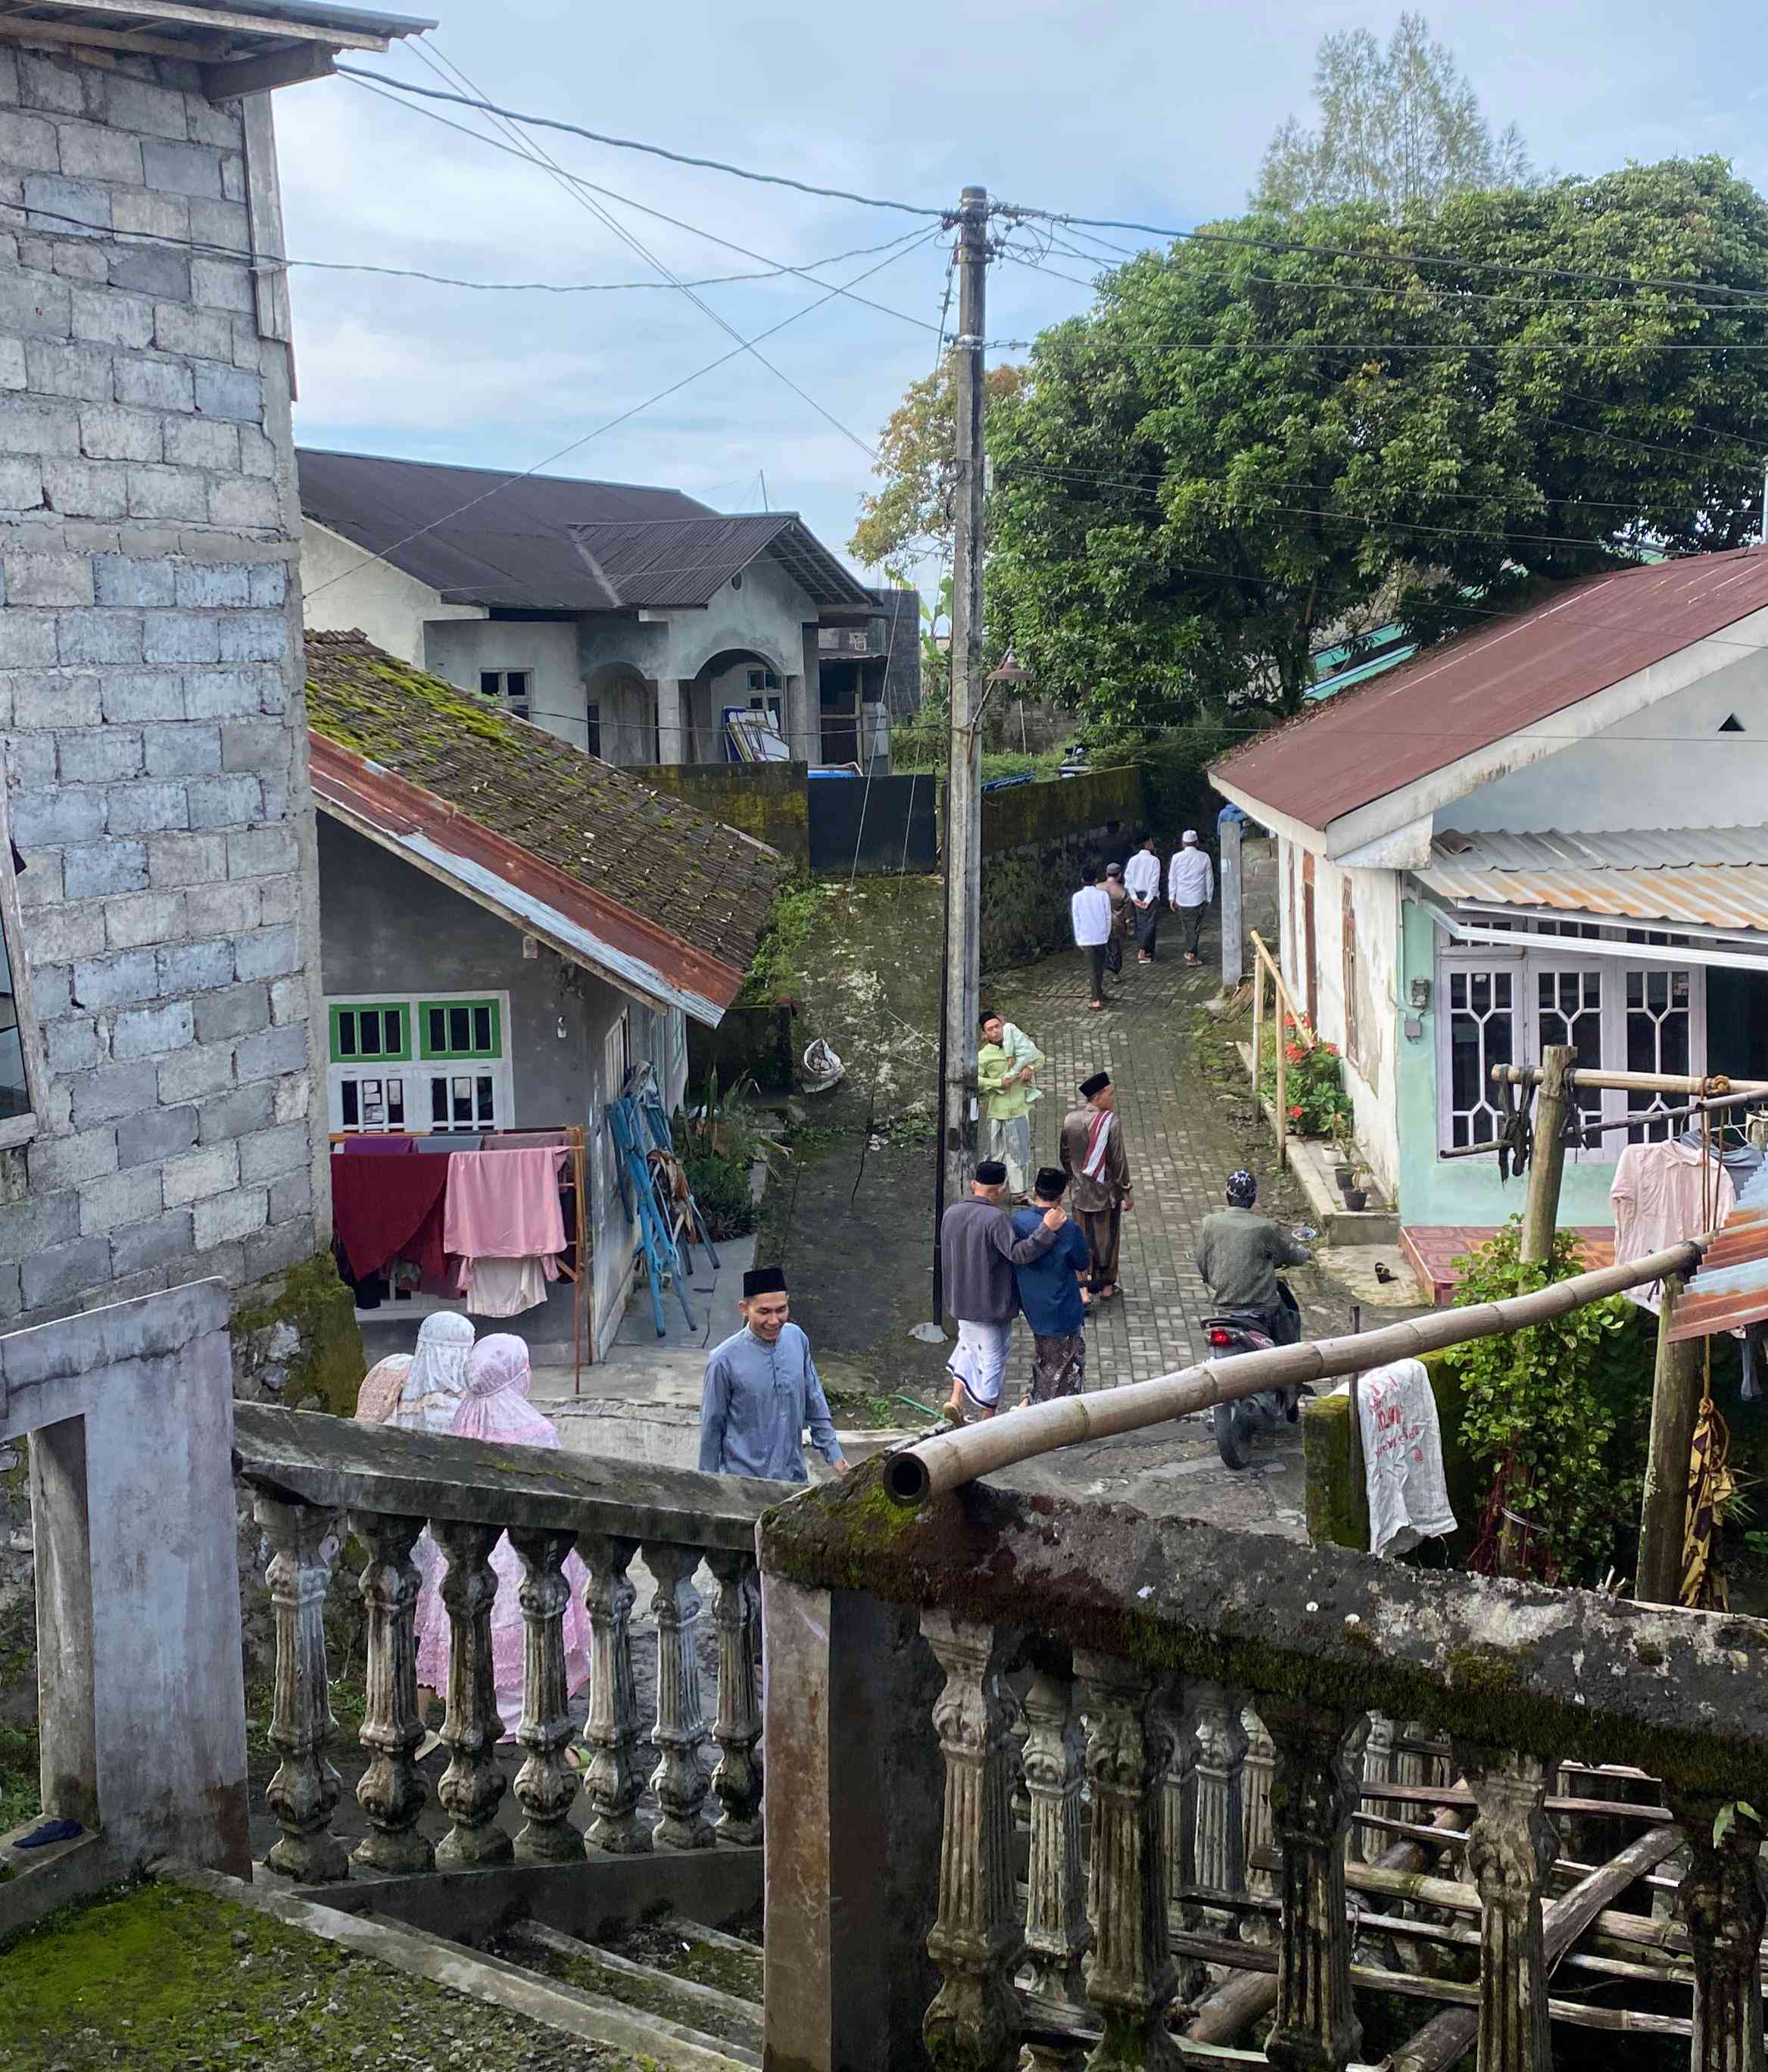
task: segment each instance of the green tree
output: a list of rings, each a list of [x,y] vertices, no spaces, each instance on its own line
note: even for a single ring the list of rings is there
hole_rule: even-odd
[[[861,495],[860,520],[849,543],[849,551],[866,567],[902,566],[937,554],[948,557],[952,526],[952,507],[956,422],[955,355],[948,352],[932,372],[911,386],[881,434],[875,472],[884,482],[882,489]],[[1005,363],[989,368],[986,377],[990,406],[1017,396],[1026,378],[1023,367]]]
[[[991,413],[990,636],[1056,691],[1110,722],[1166,722],[1231,702],[1277,717],[1296,711],[1313,679],[1312,652],[1351,630],[1396,616],[1426,639],[1474,623],[1529,578],[1571,577],[1652,546],[1673,553],[1737,545],[1755,536],[1768,401],[1768,206],[1718,159],[1632,168],[1599,179],[1454,195],[1384,223],[1363,207],[1249,218],[1103,276],[1094,312],[1043,333],[1031,352],[1029,386]]]
[[[1313,205],[1359,202],[1389,212],[1469,189],[1529,183],[1533,177],[1523,142],[1514,124],[1495,138],[1480,109],[1476,95],[1446,46],[1433,39],[1422,14],[1404,12],[1384,51],[1367,29],[1331,33],[1324,37],[1317,56],[1314,91],[1319,113],[1318,126],[1308,130],[1293,115],[1280,126],[1265,154],[1252,204],[1260,209],[1292,211]]]

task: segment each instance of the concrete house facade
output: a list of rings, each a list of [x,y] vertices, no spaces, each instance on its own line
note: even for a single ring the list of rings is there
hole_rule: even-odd
[[[870,592],[790,512],[722,516],[675,490],[449,467],[302,449],[299,458],[306,619],[317,629],[361,631],[379,647],[463,689],[498,699],[560,738],[618,765],[721,763],[729,759],[721,719],[727,707],[767,712],[798,760],[816,764],[876,758],[893,701],[905,699],[905,655],[918,676],[918,608],[897,609],[906,593]]]
[[[329,1233],[323,1117],[315,1112],[310,1033],[317,977],[317,874],[302,691],[289,314],[282,250],[269,88],[323,73],[337,49],[378,51],[418,25],[321,5],[257,6],[209,25],[191,7],[43,3],[0,22],[0,1328],[213,1274],[239,1289],[311,1256]]]
[[[1489,1071],[1495,1063],[1536,1063],[1544,1045],[1570,1042],[1591,1068],[1768,1078],[1768,819],[1761,784],[1768,716],[1768,550],[1754,548],[1619,571],[1568,586],[1541,604],[1448,641],[1233,755],[1211,773],[1220,791],[1277,837],[1282,965],[1293,995],[1319,1034],[1342,1050],[1359,1141],[1380,1186],[1397,1203],[1409,1246],[1427,1261],[1519,1209],[1522,1187],[1501,1183],[1495,1155],[1449,1156],[1494,1141],[1500,1124]],[[1607,1191],[1621,1148],[1667,1133],[1649,1117],[1669,1096],[1591,1092],[1589,1118],[1617,1124],[1568,1155],[1560,1221],[1598,1231],[1612,1224]]]

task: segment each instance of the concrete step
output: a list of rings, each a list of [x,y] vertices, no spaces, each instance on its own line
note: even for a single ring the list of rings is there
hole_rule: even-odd
[[[759,2008],[763,2003],[764,1974],[763,1951],[759,1945],[678,1915],[668,1915],[653,1924],[660,1937],[665,1934],[677,1942],[680,1955],[655,1960],[658,1968],[717,1988]]]
[[[674,2034],[690,2036],[742,2062],[760,2066],[763,2045],[762,2010],[755,2002],[652,1965],[640,1963],[532,1921],[518,1921],[505,1929],[501,1941],[519,1962],[532,1964],[546,1979],[619,2004]]]

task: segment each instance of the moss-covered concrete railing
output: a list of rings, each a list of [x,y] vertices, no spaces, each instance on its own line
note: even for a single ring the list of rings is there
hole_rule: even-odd
[[[277,1660],[270,1740],[282,1759],[266,1796],[283,1832],[268,1863],[306,1884],[346,1879],[352,1864],[382,1873],[580,1861],[588,1854],[760,1842],[763,1833],[754,1544],[757,1519],[791,1486],[393,1429],[244,1404],[236,1413],[235,1464],[272,1551],[266,1574],[276,1617]],[[337,1728],[330,1708],[323,1608],[347,1524],[368,1552],[358,1585],[367,1615],[367,1708],[360,1740],[372,1758],[357,1790],[370,1833],[351,1857],[331,1829],[340,1782],[327,1753]],[[452,1756],[436,1790],[452,1827],[436,1848],[417,1828],[430,1788],[414,1756],[426,1732],[417,1711],[414,1622],[421,1580],[414,1557],[426,1527],[448,1564],[440,1592],[451,1626],[444,1741]],[[520,1608],[526,1624],[524,1708],[516,1737],[527,1754],[512,1787],[528,1823],[512,1842],[495,1823],[506,1784],[495,1752],[503,1732],[494,1686],[491,1621],[498,1585],[490,1557],[505,1531],[521,1562]],[[586,1568],[593,1669],[582,1778],[569,1759],[564,1621],[571,1593],[565,1564],[574,1548]],[[656,1585],[657,1715],[648,1734],[637,1709],[629,1622],[636,1593],[627,1571],[639,1550]],[[708,1780],[697,1636],[701,1603],[693,1580],[705,1560],[716,1580],[718,1765]],[[586,1835],[570,1820],[581,1784],[590,1816]],[[654,1823],[642,1811],[648,1776],[660,1811]]]
[[[1697,2067],[1762,2065],[1758,1951],[1767,1910],[1754,1860],[1768,1779],[1768,1625],[1378,1563],[1364,1556],[972,1483],[911,1511],[890,1499],[879,1462],[771,1512],[760,1532],[770,1766],[795,1782],[769,1808],[768,1944],[796,1959],[767,1972],[767,2063],[865,2072],[919,2062],[1007,2071],[1023,2041],[1058,2052],[1094,2037],[1093,2067],[1177,2063],[1167,2017],[1206,1963],[1275,1969],[1269,2060],[1292,2072],[1338,2072],[1359,2049],[1355,1989],[1419,1993],[1448,2004],[1401,2057],[1408,2067],[1446,2069],[1476,2041],[1485,2072],[1540,2072],[1552,2020],[1621,2026],[1620,2012],[1547,1999],[1547,1974],[1614,1893],[1688,1842],[1684,1897],[1693,2017],[1626,2016],[1692,2039]],[[1397,1824],[1360,1810],[1385,1801],[1466,1811],[1466,1859],[1480,1900],[1480,1985],[1355,1967],[1346,1901],[1347,1835]],[[1542,1910],[1558,1818],[1590,1805],[1564,1789],[1583,1764],[1634,1766],[1633,1844],[1603,1885]],[[1030,1868],[1023,1900],[1014,1879],[1014,1726],[1022,1721]],[[1277,1916],[1275,1964],[1216,1932],[1264,1909]],[[1431,1778],[1395,1755],[1400,1742],[1453,1749],[1453,1768]],[[1091,1846],[1083,1863],[1083,1785],[1091,1792]]]

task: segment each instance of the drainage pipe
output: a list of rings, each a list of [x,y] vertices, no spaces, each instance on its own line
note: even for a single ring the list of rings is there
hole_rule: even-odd
[[[1069,1445],[1137,1430],[1267,1389],[1314,1383],[1549,1322],[1606,1297],[1697,1268],[1709,1238],[1691,1240],[1637,1260],[1572,1276],[1532,1293],[1460,1309],[1436,1311],[1373,1331],[1214,1359],[1149,1380],[1027,1406],[954,1432],[935,1435],[889,1457],[885,1470],[888,1494],[899,1503],[915,1507],[978,1477]]]

